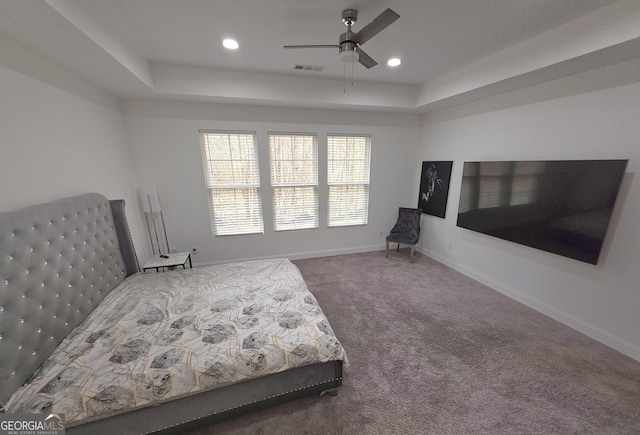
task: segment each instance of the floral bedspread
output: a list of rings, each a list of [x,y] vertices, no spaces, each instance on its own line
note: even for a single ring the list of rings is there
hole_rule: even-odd
[[[244,262],[159,273],[139,273],[131,276],[113,290],[71,335],[67,337],[31,379],[13,395],[5,407],[6,412],[19,413],[47,412],[64,413],[67,425],[73,425],[105,413],[110,415],[157,402],[219,387],[245,379],[283,371],[294,367],[333,360],[347,361],[345,352],[313,295],[308,290],[297,267],[284,258]]]

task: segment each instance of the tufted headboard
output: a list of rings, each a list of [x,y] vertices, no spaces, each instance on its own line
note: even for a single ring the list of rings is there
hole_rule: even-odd
[[[38,368],[61,342],[97,305],[109,292],[128,276],[140,270],[125,218],[123,200],[110,201],[101,195],[92,193],[29,207],[18,211],[0,214],[0,404],[4,404],[8,399]]]

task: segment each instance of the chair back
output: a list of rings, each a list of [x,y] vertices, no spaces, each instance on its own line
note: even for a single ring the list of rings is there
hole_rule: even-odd
[[[391,234],[400,233],[411,235],[418,239],[420,234],[420,222],[422,213],[421,209],[404,208],[400,207],[397,221],[391,231]]]

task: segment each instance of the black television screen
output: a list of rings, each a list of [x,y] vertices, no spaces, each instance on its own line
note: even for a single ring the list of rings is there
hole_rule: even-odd
[[[597,264],[612,212],[628,160],[567,160],[563,161],[499,161],[465,162],[460,197],[457,226],[588,263]]]

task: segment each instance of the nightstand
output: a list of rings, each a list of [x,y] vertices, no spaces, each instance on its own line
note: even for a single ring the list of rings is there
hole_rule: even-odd
[[[156,269],[156,272],[160,272],[161,267],[163,270],[168,267],[172,267],[181,266],[186,270],[186,266],[187,260],[191,269],[192,265],[190,254],[190,252],[182,252],[180,253],[174,253],[166,254],[169,258],[163,258],[159,256],[155,256],[148,260],[144,265],[142,269],[145,271],[148,269]]]

